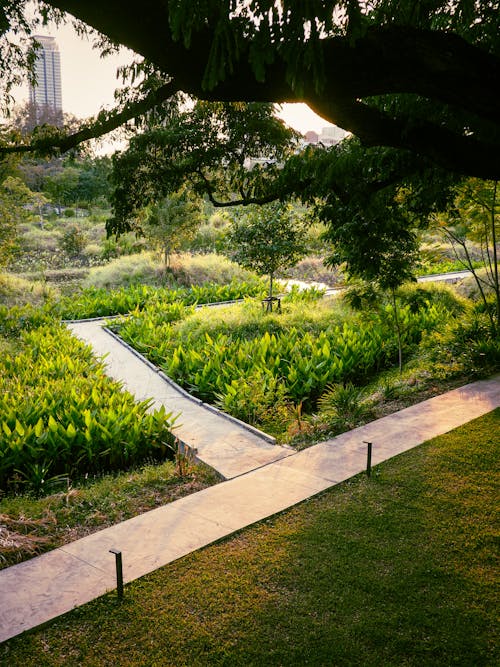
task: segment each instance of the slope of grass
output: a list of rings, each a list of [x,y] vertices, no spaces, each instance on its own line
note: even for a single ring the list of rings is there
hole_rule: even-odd
[[[28,635],[9,641],[0,650],[5,665],[118,665],[122,666],[291,665],[463,666],[476,667],[498,665],[496,612],[494,530],[496,470],[500,409],[488,415],[377,467],[373,477],[359,476],[292,509],[217,544],[197,552],[127,586],[122,604],[112,595],[107,595]]]

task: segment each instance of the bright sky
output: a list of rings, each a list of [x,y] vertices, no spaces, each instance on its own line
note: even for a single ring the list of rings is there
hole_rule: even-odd
[[[132,52],[123,49],[116,55],[101,59],[89,42],[78,37],[70,24],[57,28],[40,30],[39,34],[55,36],[61,55],[61,66],[63,110],[80,118],[84,118],[94,115],[103,107],[110,107],[114,105],[113,92],[122,83],[116,79],[116,70],[119,65],[127,64],[132,58]],[[280,115],[291,127],[303,133],[309,130],[320,132],[322,128],[331,125],[314,113],[304,104],[284,104]],[[28,89],[27,85],[14,91],[15,102],[22,103],[28,99]]]

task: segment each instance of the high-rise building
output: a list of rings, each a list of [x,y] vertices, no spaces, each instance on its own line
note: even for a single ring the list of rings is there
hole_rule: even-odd
[[[59,49],[54,37],[35,35],[34,39],[40,44],[34,68],[36,84],[30,85],[29,94],[29,99],[35,113],[37,122],[44,118],[44,122],[50,122],[47,117],[62,121],[61,67]]]

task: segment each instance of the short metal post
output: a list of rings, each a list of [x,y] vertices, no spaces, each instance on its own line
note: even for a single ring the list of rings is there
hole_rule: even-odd
[[[109,552],[115,555],[116,572],[117,584],[117,595],[119,599],[123,599],[123,574],[122,559],[122,555],[121,551],[114,549],[110,549]]]
[[[366,443],[367,445],[367,464],[366,473],[369,478],[371,475],[371,471],[372,451],[372,442],[363,441],[365,445]]]

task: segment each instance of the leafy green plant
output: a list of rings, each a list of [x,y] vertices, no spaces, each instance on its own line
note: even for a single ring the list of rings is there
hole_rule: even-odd
[[[132,284],[126,287],[110,290],[102,288],[86,288],[79,293],[62,299],[52,306],[52,312],[63,319],[78,319],[128,313],[138,308],[142,310],[148,304],[160,303],[165,304],[179,303],[189,305],[220,302],[242,298],[246,296],[260,296],[264,294],[265,288],[262,281],[256,279],[243,282],[234,281],[225,285],[210,283],[199,286],[171,288],[167,287],[159,288],[147,285],[137,284]]]
[[[89,348],[71,336],[65,327],[51,323],[21,332],[16,352],[5,355],[0,362],[0,488],[8,488],[10,480],[16,475],[38,493],[45,489],[49,480],[61,475],[73,477],[104,470],[124,469],[149,457],[161,459],[167,455],[175,418],[163,408],[151,412],[151,401],[135,402],[134,397],[105,375],[103,363],[94,359]]]
[[[240,419],[260,426],[271,421],[272,412],[279,413],[283,429],[294,417],[292,407],[301,404],[305,414],[316,410],[320,398],[328,386],[334,384],[364,384],[381,370],[393,366],[397,358],[398,348],[393,330],[387,323],[383,312],[359,315],[345,312],[343,307],[317,303],[312,315],[301,294],[292,294],[291,301],[286,301],[283,317],[270,314],[262,318],[260,305],[248,303],[206,313],[155,302],[128,318],[113,325],[120,335],[158,365],[179,384],[206,402],[213,403]],[[411,349],[418,345],[424,331],[434,329],[449,317],[445,308],[427,303],[416,313],[408,305],[400,308],[406,347]],[[306,298],[318,298],[318,293]]]
[[[350,382],[345,384],[336,384],[329,386],[325,392],[318,401],[318,407],[325,418],[337,427],[346,430],[354,428],[368,416],[370,412],[370,406],[364,399],[364,393],[363,389],[355,386]]]

